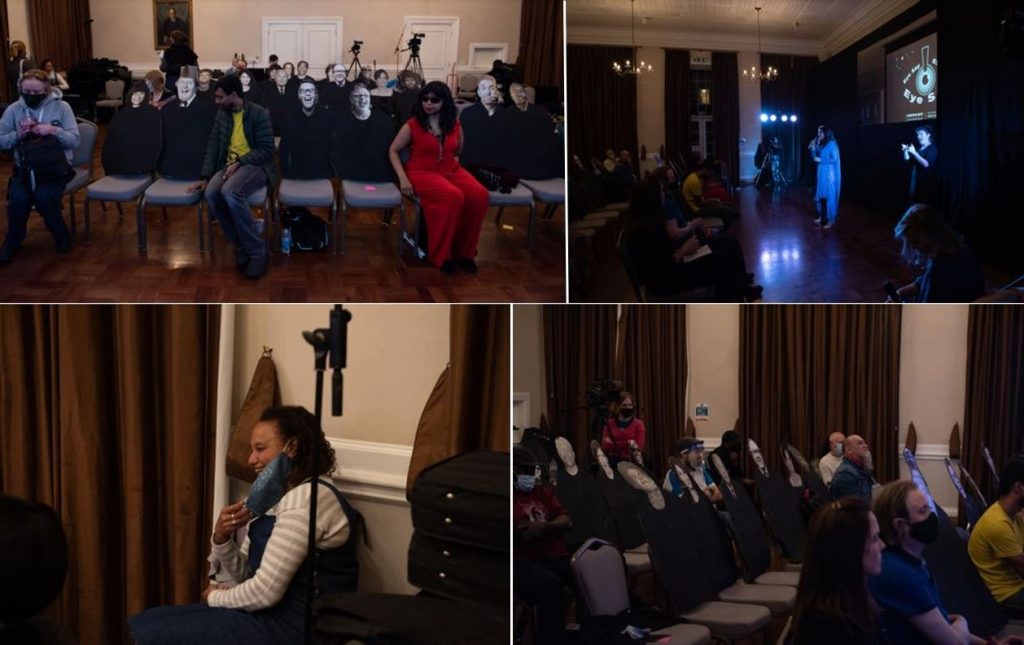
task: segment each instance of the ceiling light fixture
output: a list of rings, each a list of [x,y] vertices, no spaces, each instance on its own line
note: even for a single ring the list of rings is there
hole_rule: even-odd
[[[635,5],[635,0],[631,0],[631,22],[632,44],[632,60],[628,59],[621,63],[615,60],[612,64],[613,71],[618,75],[623,77],[634,76],[639,76],[644,73],[648,73],[652,71],[653,67],[643,61],[638,61],[636,38]]]
[[[752,66],[748,69],[743,69],[742,74],[744,78],[754,81],[770,81],[775,80],[778,76],[778,70],[772,66],[768,66],[765,70],[761,70],[759,66]],[[760,12],[762,8],[758,6],[755,9],[757,14],[758,60],[760,63],[761,49],[760,22]]]

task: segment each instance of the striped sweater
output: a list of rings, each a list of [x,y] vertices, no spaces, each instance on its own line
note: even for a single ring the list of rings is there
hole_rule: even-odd
[[[280,601],[307,554],[309,518],[310,485],[307,481],[289,491],[267,514],[277,517],[259,567],[251,578],[247,559],[250,543],[247,535],[240,548],[233,539],[219,545],[212,542],[212,562],[219,565],[237,584],[229,589],[211,591],[207,601],[210,606],[256,611],[272,607]],[[318,487],[318,497],[316,546],[321,549],[333,549],[345,544],[350,536],[350,528],[345,514],[336,496],[325,484]]]

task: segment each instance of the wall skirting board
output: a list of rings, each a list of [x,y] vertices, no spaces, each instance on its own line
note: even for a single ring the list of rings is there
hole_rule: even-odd
[[[405,487],[413,447],[391,444],[332,438],[328,439],[335,452],[337,463],[337,470],[333,477],[342,493],[353,498],[404,506],[408,506]]]

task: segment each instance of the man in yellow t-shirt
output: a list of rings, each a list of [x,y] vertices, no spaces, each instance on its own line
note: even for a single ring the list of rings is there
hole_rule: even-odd
[[[968,551],[973,562],[996,601],[1012,614],[1020,615],[1024,610],[1024,511],[1024,455],[1017,455],[1009,460],[1000,474],[999,499],[989,507],[973,529],[968,545]]]

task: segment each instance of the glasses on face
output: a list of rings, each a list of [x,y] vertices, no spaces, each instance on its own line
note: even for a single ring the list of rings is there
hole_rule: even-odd
[[[425,96],[422,100],[423,103],[436,104],[442,104],[442,99],[438,97],[434,96]]]

